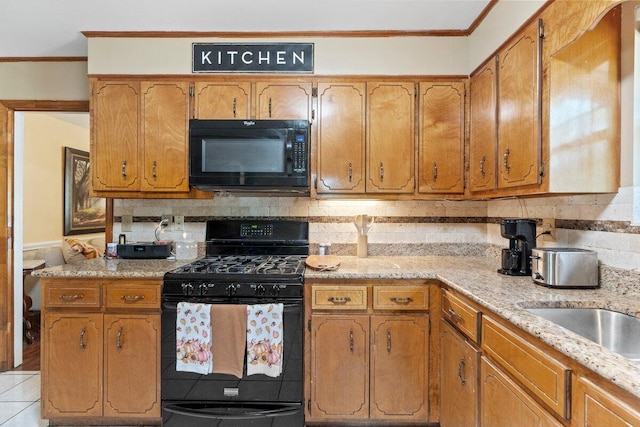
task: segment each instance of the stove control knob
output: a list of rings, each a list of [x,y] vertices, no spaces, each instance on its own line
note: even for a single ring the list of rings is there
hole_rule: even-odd
[[[278,284],[274,284],[272,287],[272,288],[270,291],[272,296],[278,296],[280,292],[280,287]]]
[[[202,283],[198,286],[199,290],[199,294],[205,296],[203,295],[207,295],[208,288],[208,284],[204,283]]]
[[[235,296],[237,292],[238,286],[237,284],[231,284],[227,286],[226,291],[227,295],[230,296]]]
[[[260,284],[258,284],[255,288],[255,294],[259,296],[263,296],[266,292],[264,285]]]
[[[182,288],[182,291],[185,296],[189,296],[193,293],[194,289],[194,288],[193,284],[189,283],[183,283],[181,284]]]

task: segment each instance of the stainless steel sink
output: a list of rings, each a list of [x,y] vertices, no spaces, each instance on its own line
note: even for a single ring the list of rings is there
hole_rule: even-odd
[[[544,318],[628,358],[634,362],[640,364],[640,319],[623,313],[604,309],[590,308],[529,308],[527,311]]]

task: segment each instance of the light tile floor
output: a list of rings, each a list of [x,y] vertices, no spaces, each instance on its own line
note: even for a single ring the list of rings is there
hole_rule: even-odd
[[[40,372],[36,371],[9,371],[0,374],[0,426],[5,427],[32,427],[49,426],[48,420],[40,420]]]

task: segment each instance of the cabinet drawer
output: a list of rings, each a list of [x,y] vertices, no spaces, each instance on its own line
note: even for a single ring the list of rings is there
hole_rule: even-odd
[[[373,290],[373,308],[379,310],[428,310],[428,286],[375,286]]]
[[[460,298],[443,288],[442,293],[442,305],[441,303],[442,316],[469,338],[479,344],[479,334],[480,328],[481,312]]]
[[[545,403],[560,416],[569,419],[570,379],[572,371],[549,355],[544,353],[520,337],[488,317],[482,316],[482,350],[494,360],[500,364],[503,369],[515,377],[532,393]]]
[[[160,286],[153,284],[147,285],[110,284],[106,286],[105,297],[105,305],[109,308],[137,308],[160,309]]]
[[[367,286],[312,286],[312,309],[329,310],[366,310],[367,306]]]
[[[101,288],[99,284],[88,285],[53,285],[45,287],[44,304],[45,308],[75,307],[98,308],[101,306]]]

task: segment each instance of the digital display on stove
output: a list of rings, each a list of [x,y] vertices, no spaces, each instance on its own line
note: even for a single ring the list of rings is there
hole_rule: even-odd
[[[240,232],[242,237],[268,237],[272,236],[273,232],[273,224],[260,224],[253,223],[249,224],[241,224],[241,228]]]

